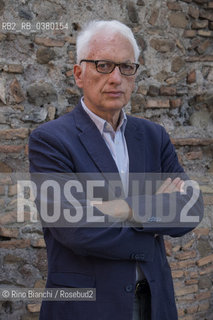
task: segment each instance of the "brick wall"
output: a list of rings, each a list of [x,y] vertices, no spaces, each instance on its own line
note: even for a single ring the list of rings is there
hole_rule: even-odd
[[[51,0],[47,1],[35,0],[6,1],[0,0],[0,142],[0,241],[1,252],[0,257],[0,286],[33,287],[44,287],[47,269],[46,260],[46,250],[39,223],[30,223],[30,213],[26,212],[25,222],[20,225],[16,223],[16,185],[12,177],[14,172],[28,172],[28,137],[31,131],[42,123],[53,119],[73,109],[79,98],[80,92],[75,86],[72,69],[75,58],[75,41],[77,31],[81,29],[83,23],[91,19],[117,19],[127,24],[133,29],[142,50],[136,88],[127,111],[138,117],[143,117],[162,124],[168,131],[177,150],[180,161],[189,175],[200,183],[204,195],[205,209],[205,216],[200,226],[192,232],[179,239],[166,238],[167,255],[172,269],[180,320],[213,320],[213,182],[213,57],[213,1],[203,0],[167,1],[137,0],[131,1],[121,0],[109,1],[93,0],[81,1]],[[0,319],[38,319],[39,304],[26,303],[23,301],[13,302],[9,301],[0,302]]]

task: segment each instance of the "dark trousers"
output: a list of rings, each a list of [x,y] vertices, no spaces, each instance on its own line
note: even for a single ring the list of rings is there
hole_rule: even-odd
[[[140,290],[135,294],[133,310],[133,316],[132,320],[151,320],[151,294],[149,288],[147,289],[149,290]]]

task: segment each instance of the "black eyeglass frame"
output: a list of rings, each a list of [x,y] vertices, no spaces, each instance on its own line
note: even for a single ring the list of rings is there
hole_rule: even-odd
[[[123,62],[124,63],[116,63],[110,60],[95,60],[83,59],[80,61],[80,65],[83,61],[84,62],[94,63],[96,67],[97,72],[104,74],[108,74],[112,73],[117,66],[119,67],[120,74],[121,73],[123,75],[127,76],[131,76],[135,75],[139,67],[139,64],[135,63],[126,63],[127,64],[133,65],[135,66],[135,70],[133,74],[126,74],[121,71],[121,67],[120,67],[122,64],[126,64]],[[101,62],[110,62],[114,64],[114,65],[113,69],[109,72],[104,72],[98,71],[98,63]]]

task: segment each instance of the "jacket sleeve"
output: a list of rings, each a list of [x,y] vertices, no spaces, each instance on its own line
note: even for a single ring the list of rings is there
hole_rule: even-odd
[[[52,237],[64,246],[79,255],[86,256],[90,255],[107,259],[138,260],[152,261],[155,247],[153,233],[145,232],[143,235],[132,228],[128,227],[124,227],[122,222],[112,222],[106,227],[88,227],[84,220],[79,225],[77,224],[70,226],[68,222],[65,227],[63,219],[58,223],[54,223],[52,227],[44,224],[44,232],[45,238]],[[37,129],[30,135],[29,148],[30,171],[39,191],[41,183],[47,178],[52,180],[56,177],[57,182],[61,179],[66,179],[70,174],[74,174],[74,165],[62,143],[56,137],[41,129]],[[69,203],[61,196],[61,209],[70,209]],[[50,196],[48,199],[48,209],[50,215],[55,200]],[[87,206],[85,203],[85,197],[82,193],[81,198],[85,215]],[[38,199],[36,203],[38,207],[42,199]],[[97,215],[99,214],[97,209]]]
[[[178,161],[177,155],[168,135],[164,128],[160,126],[161,132],[161,173],[157,175],[153,173],[151,176],[151,180],[156,180],[160,177],[162,181],[169,177],[172,179],[179,177],[184,181],[185,187],[183,192],[177,192],[161,194],[142,194],[136,195],[134,194],[126,199],[129,205],[135,214],[135,229],[140,232],[149,232],[176,237],[181,236],[195,228],[199,224],[202,219],[204,210],[203,205],[203,200],[201,191],[197,182],[190,179],[184,171]],[[146,177],[150,179],[150,172]]]

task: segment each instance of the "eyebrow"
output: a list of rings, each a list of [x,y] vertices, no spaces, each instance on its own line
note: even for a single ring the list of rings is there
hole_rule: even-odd
[[[96,59],[96,61],[99,60],[100,61],[104,61],[118,63],[134,63],[136,62],[131,62],[131,60],[128,60],[130,59],[120,62],[116,62],[112,60],[108,59]]]

